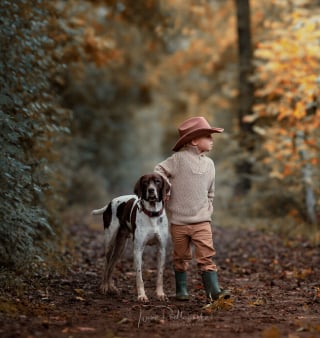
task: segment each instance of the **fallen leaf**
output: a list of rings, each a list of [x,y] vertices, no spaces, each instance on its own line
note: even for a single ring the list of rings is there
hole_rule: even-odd
[[[129,319],[128,318],[124,318],[122,319],[118,322],[116,323],[120,325],[125,323],[129,322]]]
[[[279,329],[277,327],[271,326],[273,327],[268,328],[265,330],[264,330],[262,334],[263,338],[280,338],[281,336]]]
[[[75,299],[81,301],[85,301],[85,299],[79,296],[78,296],[76,297],[75,298]]]
[[[254,301],[248,303],[250,304],[248,305],[253,306],[260,306],[265,304],[266,302],[263,298],[259,298]]]
[[[92,332],[96,331],[96,329],[91,327],[76,327],[76,331],[77,330],[81,332]]]
[[[78,326],[80,327],[71,328],[67,327],[62,330],[62,333],[68,333],[85,332],[92,332],[96,331],[96,329],[91,327],[82,327]]]
[[[294,334],[289,333],[288,336],[288,338],[299,338],[299,336]]]
[[[304,327],[300,327],[295,331],[300,332],[306,331],[308,330]]]

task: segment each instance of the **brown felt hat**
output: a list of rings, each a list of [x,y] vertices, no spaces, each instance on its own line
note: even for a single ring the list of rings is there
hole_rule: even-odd
[[[203,136],[207,134],[216,133],[220,133],[225,130],[222,128],[211,127],[207,121],[204,117],[192,117],[181,123],[181,124],[178,128],[179,133],[180,137],[174,146],[172,150],[177,152],[182,146],[196,138]]]

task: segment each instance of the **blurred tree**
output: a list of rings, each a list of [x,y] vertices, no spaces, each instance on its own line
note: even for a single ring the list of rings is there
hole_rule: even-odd
[[[236,170],[240,179],[235,188],[235,194],[240,195],[245,194],[251,187],[251,181],[250,176],[252,172],[251,154],[254,148],[254,135],[252,127],[253,123],[248,118],[252,113],[252,108],[254,100],[254,88],[250,77],[253,75],[252,54],[250,7],[249,0],[236,0],[237,25],[238,37],[239,70],[239,77],[238,86],[239,90],[238,103],[238,115],[240,130],[239,136],[240,140],[240,146],[249,154],[246,158],[236,164]],[[247,119],[243,119],[246,115]]]
[[[236,0],[237,18],[238,43],[239,65],[239,97],[238,101],[239,109],[238,111],[241,136],[241,142],[246,143],[245,140],[247,133],[252,133],[252,123],[244,119],[244,117],[252,113],[252,108],[254,100],[254,90],[252,82],[250,79],[253,73],[252,58],[251,26],[250,11],[250,5],[249,0]],[[254,148],[254,144],[249,144],[244,148],[250,149]]]

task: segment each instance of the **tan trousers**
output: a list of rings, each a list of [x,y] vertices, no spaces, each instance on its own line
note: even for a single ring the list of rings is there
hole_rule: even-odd
[[[216,252],[213,246],[211,224],[207,222],[188,225],[181,225],[171,224],[171,234],[174,252],[173,253],[173,263],[175,271],[187,271],[189,264],[189,262],[192,258],[191,244],[193,244],[195,250],[194,253],[198,268],[201,271],[216,271],[217,268],[213,261],[213,257]]]

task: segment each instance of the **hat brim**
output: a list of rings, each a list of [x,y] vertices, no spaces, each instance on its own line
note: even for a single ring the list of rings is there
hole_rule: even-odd
[[[205,135],[208,134],[217,133],[221,133],[225,130],[222,128],[202,128],[204,129],[199,129],[192,131],[191,132],[180,137],[172,149],[174,151],[178,151],[180,148],[194,139]]]

